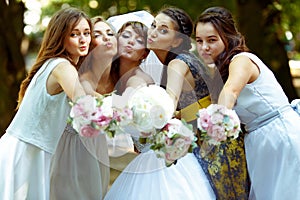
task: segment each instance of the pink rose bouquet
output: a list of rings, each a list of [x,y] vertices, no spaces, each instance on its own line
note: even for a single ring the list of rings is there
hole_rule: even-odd
[[[192,126],[181,120],[175,118],[171,118],[164,127],[155,134],[151,140],[152,146],[151,144],[151,149],[153,149],[158,157],[164,159],[167,167],[171,166],[172,164],[176,164],[177,160],[184,156],[193,149],[196,145],[196,138],[192,130]]]
[[[120,124],[128,122],[129,123],[132,119],[132,112],[125,110],[117,110],[112,107],[112,95],[106,95],[101,98],[97,98],[90,95],[87,95],[80,98],[75,102],[70,102],[71,108],[70,115],[68,121],[72,126],[79,134],[80,136],[89,137],[95,137],[101,133],[105,133],[112,138],[117,132],[121,131]]]
[[[221,144],[221,143],[232,139],[236,139],[241,131],[239,118],[234,110],[226,108],[225,106],[216,104],[212,104],[205,108],[198,110],[197,126],[201,133],[201,139],[208,142],[208,144],[217,145]]]

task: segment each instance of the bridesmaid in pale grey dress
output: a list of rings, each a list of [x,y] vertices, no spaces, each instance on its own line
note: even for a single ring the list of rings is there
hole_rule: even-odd
[[[67,125],[59,142],[58,147],[52,160],[51,171],[51,176],[50,199],[54,200],[81,199],[100,200],[107,193],[110,176],[108,151],[106,139],[105,135],[100,135],[95,138],[90,138],[80,137],[70,125]],[[108,93],[113,91],[115,83],[113,82],[110,74],[111,64],[117,52],[117,41],[115,33],[111,26],[104,21],[100,16],[93,18],[93,37],[92,41],[95,46],[88,56],[83,62],[79,70],[81,82],[87,92],[96,96],[100,94]]]
[[[94,93],[95,97],[100,94],[106,94],[116,90],[120,93],[123,85],[118,83],[124,83],[131,74],[139,73],[140,69],[138,67],[142,60],[147,56],[148,52],[145,48],[146,41],[147,27],[140,22],[134,21],[126,22],[120,29],[119,33],[116,35],[113,28],[109,24],[98,17],[94,18],[94,37],[93,42],[96,47],[91,51],[89,55],[83,62],[79,71],[82,84],[88,93]],[[109,182],[109,155],[106,135],[101,135],[95,138],[85,138],[78,135],[73,128],[68,125],[61,139],[55,158],[52,163],[51,199],[102,199],[107,191]],[[150,81],[150,77],[144,74],[144,77]],[[120,53],[116,55],[118,47]],[[115,145],[119,145],[117,140]]]

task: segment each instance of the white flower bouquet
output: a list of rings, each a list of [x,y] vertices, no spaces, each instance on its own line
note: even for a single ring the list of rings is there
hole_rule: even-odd
[[[164,89],[159,86],[155,85],[148,85],[150,86],[145,86],[137,88],[132,92],[128,99],[127,107],[132,110],[133,114],[133,120],[132,126],[143,136],[148,136],[156,132],[156,129],[160,129],[165,126],[168,120],[172,118],[174,111],[174,105],[173,101],[169,95]]]
[[[226,108],[225,106],[216,104],[211,104],[206,108],[200,109],[197,114],[198,115],[197,122],[197,126],[201,133],[201,137],[199,137],[203,140],[208,141],[208,144],[217,145],[221,144],[221,143],[229,140],[236,139],[241,131],[239,118],[234,110]]]
[[[167,167],[171,166],[172,164],[176,164],[177,160],[184,156],[189,152],[192,152],[192,150],[196,145],[196,141],[197,139],[192,129],[192,125],[185,122],[185,121],[174,118],[171,118],[164,127],[155,134],[153,136],[151,140],[152,144],[150,148],[154,150],[158,158],[163,158]]]

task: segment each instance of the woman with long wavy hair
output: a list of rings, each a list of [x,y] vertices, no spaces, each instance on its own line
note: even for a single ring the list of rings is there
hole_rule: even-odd
[[[49,23],[45,33],[43,39],[36,61],[28,75],[22,83],[20,89],[18,103],[18,109],[16,114],[5,133],[0,140],[0,199],[30,199],[49,200],[49,173],[51,158],[56,149],[59,140],[67,123],[67,118],[70,111],[69,100],[74,101],[79,97],[86,94],[80,82],[77,70],[77,64],[80,58],[87,55],[91,39],[91,23],[89,17],[83,12],[75,8],[66,8],[55,13]]]

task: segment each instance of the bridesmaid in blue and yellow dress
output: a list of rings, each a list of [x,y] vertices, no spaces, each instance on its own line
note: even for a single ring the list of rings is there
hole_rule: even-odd
[[[211,78],[211,71],[202,60],[196,57],[189,51],[182,52],[178,55],[175,53],[179,51],[176,47],[170,50],[165,60],[161,60],[164,64],[168,66],[163,72],[162,81],[162,86],[166,86],[167,91],[171,94],[180,91],[180,95],[176,94],[173,96],[179,96],[177,107],[177,117],[185,119],[189,123],[193,125],[196,132],[196,113],[198,109],[206,107],[212,102],[216,102],[218,93],[221,89],[221,86],[215,83],[217,76]],[[204,155],[200,156],[200,147],[204,146],[199,139],[199,147],[194,150],[194,154],[201,165],[202,168],[210,182],[217,199],[223,200],[234,199],[242,200],[244,199],[248,199],[250,184],[247,171],[243,139],[243,133],[237,140],[218,146],[216,146]],[[185,81],[189,82],[192,90],[187,86],[178,89],[180,81],[178,74],[183,69],[179,69],[172,63],[172,55],[174,59],[183,61],[186,65],[191,73],[193,81],[187,76],[185,77]],[[167,9],[165,12],[177,25],[178,30],[184,33],[186,24],[184,20],[177,13]],[[155,40],[157,36],[153,32],[153,42],[150,34],[150,40],[152,43],[147,47],[153,48],[155,44]],[[160,23],[158,17],[152,27],[154,28],[159,27]],[[162,43],[159,43],[159,47],[163,49]],[[162,58],[158,52],[157,57]],[[184,41],[186,45],[189,42]],[[183,64],[180,68],[184,68]],[[176,71],[175,75],[172,71]],[[218,80],[222,80],[220,76]],[[163,76],[165,72],[167,75]]]
[[[217,199],[223,200],[232,199],[243,200],[248,198],[250,187],[250,181],[248,176],[244,146],[244,132],[240,134],[238,138],[223,144],[207,148],[208,146],[205,142],[200,140],[200,133],[194,128],[198,136],[198,143],[199,147],[196,147],[193,152],[206,175],[215,193]],[[189,68],[199,84],[193,89],[199,101],[195,102],[195,98],[190,96],[185,96],[185,98],[181,98],[179,105],[186,105],[178,112],[178,116],[186,120],[187,122],[192,124],[196,127],[196,111],[200,108],[204,108],[208,106],[214,98],[209,94],[207,86],[201,77],[197,79],[197,76],[200,76],[199,69],[193,68]],[[195,61],[190,60],[194,64],[189,66],[196,66],[204,67],[205,65],[200,62],[196,62],[199,65],[195,65]],[[200,74],[205,77],[205,73]],[[203,79],[209,81],[207,77]],[[198,71],[198,75],[194,72]],[[195,103],[189,104],[194,101]]]
[[[213,189],[217,199],[222,200],[244,200],[248,199],[250,187],[250,181],[248,175],[246,161],[245,157],[244,142],[244,132],[240,134],[238,138],[234,140],[215,146],[207,148],[208,145],[201,141],[199,132],[196,130],[198,137],[198,144],[199,146],[194,149],[193,152],[206,175]],[[195,111],[194,106],[198,106],[198,108],[205,108],[211,103],[211,99],[209,95],[205,96],[205,92],[203,92],[203,88],[206,88],[206,86],[202,84],[202,92],[198,91],[196,96],[202,95],[196,104],[192,104],[180,110],[181,116],[179,117],[186,119],[188,123],[192,123],[195,127],[196,122],[195,119]],[[188,102],[188,99],[185,99],[185,102]],[[192,68],[189,69],[193,72]]]
[[[159,29],[159,33],[153,31],[148,35],[150,43],[148,47],[154,51],[160,60],[165,66],[163,72],[161,85],[166,87],[169,94],[174,95],[174,100],[178,99],[177,108],[177,117],[185,119],[188,123],[192,123],[196,132],[196,113],[199,108],[207,107],[211,103],[211,99],[216,102],[218,92],[221,88],[213,82],[210,76],[210,72],[203,61],[195,56],[187,50],[177,55],[181,46],[173,45],[168,54],[164,57],[160,54],[164,48],[164,42],[157,43],[157,38],[160,36],[165,38],[170,31],[169,29],[160,27],[168,27],[164,23],[170,20],[174,23],[170,23],[181,33],[185,45],[189,44],[189,38],[185,37],[185,31],[190,29],[186,28],[188,23],[175,11],[171,9],[166,9],[163,14],[169,17],[160,19],[162,15],[158,16],[152,25],[150,30]],[[201,165],[218,199],[222,200],[233,199],[243,200],[248,198],[249,188],[250,185],[247,170],[243,139],[242,133],[237,140],[215,147],[207,154],[200,156],[200,148],[195,148],[194,154]],[[179,72],[184,71],[185,67],[191,76],[184,76],[185,80],[191,84],[181,84],[180,80]],[[186,64],[180,65],[175,65],[173,60],[179,60]],[[199,140],[199,147],[203,146]],[[154,48],[156,44],[158,51]]]

